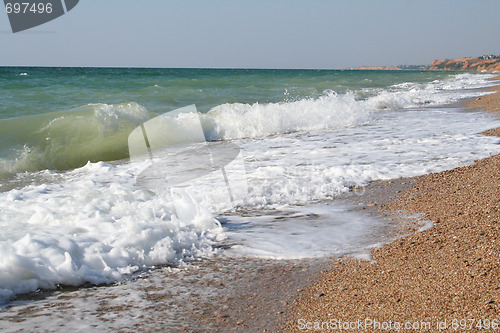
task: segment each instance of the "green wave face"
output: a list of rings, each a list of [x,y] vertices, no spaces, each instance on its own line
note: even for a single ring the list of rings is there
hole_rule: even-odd
[[[88,162],[119,160],[128,157],[127,137],[136,126],[158,115],[190,105],[195,104],[208,135],[209,139],[248,137],[253,128],[257,133],[257,137],[282,130],[286,132],[297,128],[307,128],[300,121],[295,124],[291,120],[301,118],[291,108],[288,116],[283,116],[285,127],[278,123],[276,131],[261,132],[259,126],[270,127],[271,112],[277,113],[283,104],[287,107],[322,99],[331,92],[341,95],[353,92],[355,100],[365,100],[377,95],[382,91],[398,90],[394,86],[409,82],[421,85],[451,77],[454,73],[402,71],[398,73],[379,71],[300,70],[194,69],[69,68],[0,67],[0,177],[25,171],[52,170],[63,170],[80,167]],[[220,112],[224,115],[216,120],[225,123],[225,136],[214,132],[214,119]],[[260,109],[263,113],[255,123],[251,121],[252,115],[258,116]],[[314,118],[308,114],[304,116],[310,123]],[[308,106],[296,112],[310,111]]]
[[[28,171],[35,171],[47,169],[60,170],[80,167],[89,162],[120,160],[128,157],[128,151],[127,138],[131,131],[143,122],[151,118],[155,115],[137,103],[124,103],[120,104],[92,104],[65,111],[47,113],[40,115],[0,120],[0,131],[2,135],[0,139],[0,174],[7,174]]]

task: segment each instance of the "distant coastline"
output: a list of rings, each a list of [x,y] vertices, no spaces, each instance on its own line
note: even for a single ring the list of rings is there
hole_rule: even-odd
[[[500,56],[494,55],[484,55],[480,57],[471,57],[451,59],[443,59],[435,60],[429,65],[410,65],[388,66],[362,66],[355,68],[359,70],[432,70],[467,71],[500,71]]]

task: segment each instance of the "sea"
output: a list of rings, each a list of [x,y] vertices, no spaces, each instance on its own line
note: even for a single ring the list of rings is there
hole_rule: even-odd
[[[476,160],[500,153],[500,138],[478,134],[486,130],[500,126],[500,122],[487,113],[461,106],[460,101],[488,94],[486,88],[496,83],[489,73],[414,71],[202,69],[0,67],[0,304],[7,305],[20,295],[69,286],[76,287],[120,283],[135,274],[161,267],[185,267],[214,257],[255,258],[278,260],[327,257],[349,253],[359,253],[378,244],[388,222],[358,214],[337,198],[349,192],[363,193],[363,187],[375,181],[422,175],[471,164]]]

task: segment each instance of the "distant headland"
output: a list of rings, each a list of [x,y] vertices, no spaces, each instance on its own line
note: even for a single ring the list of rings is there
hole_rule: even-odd
[[[429,65],[411,65],[389,66],[361,66],[356,69],[363,70],[431,70],[470,71],[500,71],[500,55],[484,55],[480,57],[472,57],[452,59],[447,59],[435,60]]]

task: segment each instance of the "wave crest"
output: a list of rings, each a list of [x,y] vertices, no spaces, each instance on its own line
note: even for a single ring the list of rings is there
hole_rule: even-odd
[[[128,157],[127,137],[134,128],[144,121],[149,119],[154,115],[138,103],[123,103],[121,104],[90,104],[75,109],[21,118],[8,119],[0,121],[0,132],[6,133],[0,140],[3,148],[0,152],[0,173],[11,173],[49,169],[61,170],[80,167],[89,162],[120,160]]]

